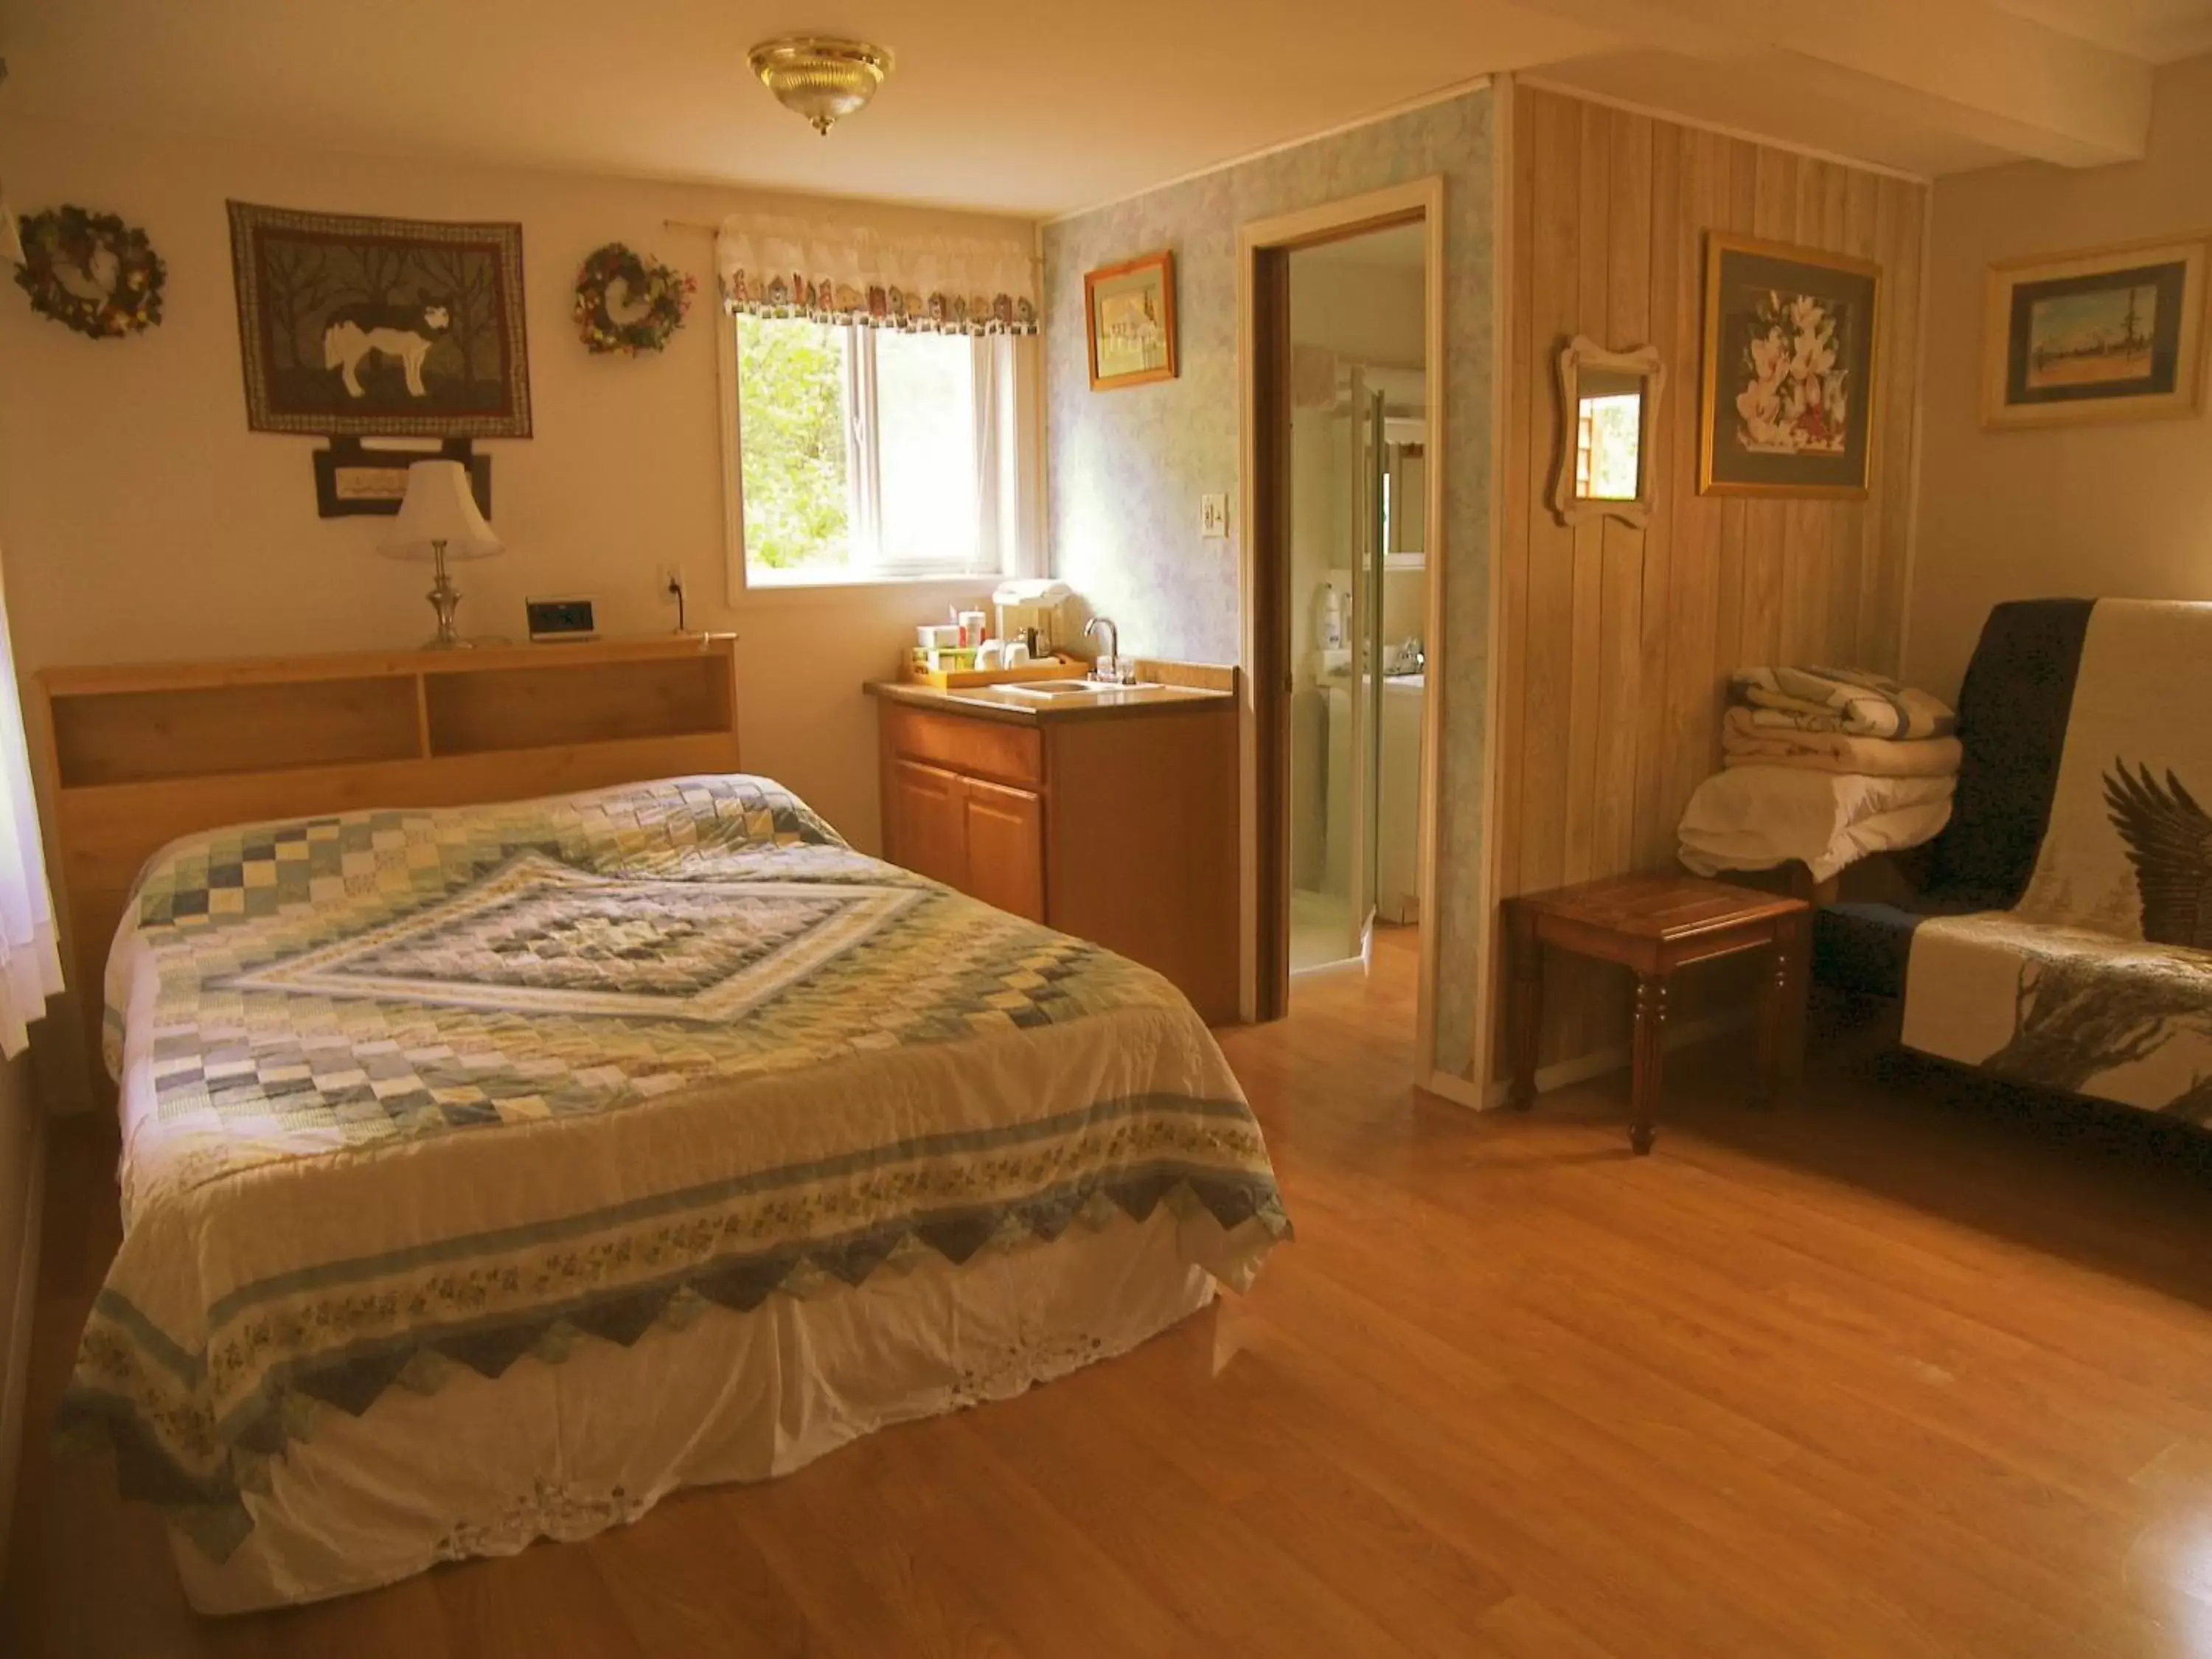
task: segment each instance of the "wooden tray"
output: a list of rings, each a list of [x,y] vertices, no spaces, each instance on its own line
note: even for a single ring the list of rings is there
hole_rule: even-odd
[[[1076,659],[1056,658],[1018,667],[977,671],[933,671],[916,666],[910,657],[906,661],[905,678],[910,682],[947,690],[1081,678],[1088,672],[1089,665]]]

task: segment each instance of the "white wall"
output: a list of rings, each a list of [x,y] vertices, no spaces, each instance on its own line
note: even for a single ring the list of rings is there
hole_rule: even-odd
[[[1368,366],[1419,369],[1424,366],[1425,325],[1425,272],[1419,262],[1406,266],[1358,263],[1343,251],[1360,245],[1355,241],[1294,252],[1291,257],[1290,330],[1293,343],[1321,346]],[[1419,248],[1418,227],[1411,238],[1403,228],[1374,234],[1396,243],[1409,240]]]
[[[1906,655],[1907,675],[1943,696],[1954,691],[1989,608],[2002,599],[2057,595],[2212,599],[2212,416],[1988,432],[1978,424],[1984,273],[1993,260],[2212,230],[2212,55],[2160,70],[2148,155],[2144,161],[2080,172],[2034,163],[1943,179],[1934,188],[1923,406],[1923,459]]]
[[[144,224],[170,270],[163,324],[138,338],[92,342],[35,315],[11,289],[0,295],[0,539],[19,666],[413,646],[429,631],[425,572],[374,556],[385,520],[317,518],[309,457],[320,441],[248,432],[245,416],[224,199],[398,216],[520,221],[536,436],[479,445],[493,457],[494,520],[509,551],[459,570],[464,631],[521,635],[526,594],[593,593],[607,632],[634,635],[673,625],[652,588],[656,562],[678,562],[688,574],[692,623],[738,632],[744,764],[793,786],[863,848],[878,844],[873,710],[860,684],[890,672],[915,621],[939,619],[946,598],[975,592],[896,588],[726,599],[711,237],[664,219],[710,223],[749,204],[788,212],[793,200],[706,187],[177,139],[0,118],[7,186],[19,211],[74,202]],[[574,272],[586,252],[617,238],[693,273],[701,284],[691,319],[659,357],[593,356],[577,340],[569,314]],[[1003,229],[1001,222],[891,207],[813,202],[805,210],[884,225]]]

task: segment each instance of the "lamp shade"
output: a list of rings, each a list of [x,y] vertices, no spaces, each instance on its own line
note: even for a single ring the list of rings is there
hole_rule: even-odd
[[[434,544],[442,543],[445,557],[451,561],[480,558],[501,552],[503,544],[477,509],[465,465],[451,459],[416,462],[409,468],[407,486],[398,514],[379,550],[386,556],[428,562],[434,556]]]

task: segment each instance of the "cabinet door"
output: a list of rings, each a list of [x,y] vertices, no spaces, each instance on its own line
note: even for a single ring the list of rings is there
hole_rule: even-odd
[[[967,877],[962,885],[969,895],[1010,913],[1038,921],[1044,921],[1042,805],[1038,793],[964,778]]]
[[[886,853],[890,860],[917,872],[963,890],[968,886],[968,862],[965,781],[954,773],[896,757],[886,768]]]

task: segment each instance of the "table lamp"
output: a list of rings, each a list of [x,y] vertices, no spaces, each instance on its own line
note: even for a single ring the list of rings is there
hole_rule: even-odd
[[[428,596],[437,618],[437,632],[425,648],[449,649],[466,645],[455,634],[454,612],[461,596],[449,580],[447,562],[485,557],[501,551],[504,545],[477,509],[466,466],[453,459],[417,461],[409,467],[406,491],[391,533],[378,550],[388,557],[433,562],[435,579]]]

